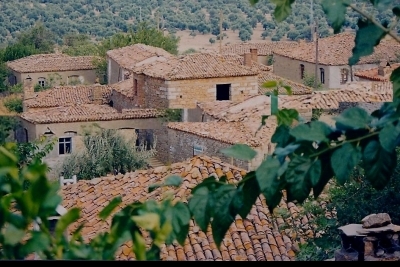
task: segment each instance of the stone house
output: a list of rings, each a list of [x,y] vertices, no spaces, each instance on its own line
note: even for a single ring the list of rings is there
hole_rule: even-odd
[[[397,68],[400,67],[400,63],[395,63],[391,64],[388,62],[384,61],[379,64],[379,66],[374,68],[358,71],[354,73],[355,79],[359,81],[377,81],[386,82],[390,80],[390,76],[393,71]]]
[[[137,107],[158,108],[187,109],[195,108],[197,101],[219,101],[226,100],[241,101],[249,97],[258,93],[258,83],[257,76],[260,70],[250,66],[253,61],[248,61],[249,66],[239,64],[220,55],[212,53],[196,53],[174,58],[159,58],[148,64],[141,64],[134,67],[132,71],[133,87],[136,104]]]
[[[107,51],[106,55],[107,67],[107,78],[108,84],[113,84],[125,80],[129,77],[131,69],[133,68],[135,64],[139,63],[153,57],[173,57],[173,55],[161,48],[146,45],[142,44],[136,44],[124,47]]]
[[[286,41],[272,41],[268,42],[249,43],[245,43],[227,44],[221,48],[221,54],[235,54],[243,57],[247,53],[254,53],[257,57],[257,62],[266,65],[270,65],[272,57],[274,52],[280,50],[284,51],[298,46],[299,44],[298,42]]]
[[[57,138],[57,143],[54,148],[47,156],[45,160],[49,165],[53,165],[59,162],[66,155],[81,148],[83,144],[82,137],[86,128],[95,125],[107,129],[115,129],[119,130],[129,137],[136,139],[140,135],[140,131],[161,127],[161,121],[159,117],[163,114],[161,111],[154,109],[126,109],[118,110],[109,105],[112,90],[111,86],[95,84],[87,86],[62,86],[35,93],[25,94],[24,107],[24,111],[20,116],[21,126],[21,130],[18,136],[19,142],[30,141],[36,140],[43,136],[51,138]],[[24,91],[29,93],[29,89]]]
[[[93,84],[96,82],[96,68],[93,64],[94,57],[90,56],[79,56],[73,57],[59,53],[54,53],[52,54],[37,54],[7,62],[6,65],[10,69],[12,74],[9,78],[9,83],[12,85],[19,83],[23,84],[28,83],[38,84],[43,87],[48,86],[66,85]]]
[[[274,144],[270,141],[276,127],[276,121],[273,117],[269,117],[265,126],[260,129],[262,115],[271,115],[270,97],[263,94],[251,97],[242,102],[226,101],[197,103],[196,108],[189,111],[187,122],[180,122],[168,123],[165,128],[156,129],[155,134],[160,142],[157,147],[159,160],[166,163],[184,160],[195,155],[203,154],[217,157],[247,170],[255,170],[265,157],[273,151]],[[331,117],[347,108],[353,106],[359,106],[370,112],[379,108],[382,103],[392,101],[392,84],[388,82],[355,82],[348,85],[348,89],[317,91],[310,94],[288,95],[278,95],[278,102],[279,108],[296,109],[305,121],[311,121],[313,114],[313,109],[324,111],[321,120],[329,124],[335,124]],[[257,151],[257,156],[249,163],[234,159],[226,158],[218,151],[237,143],[247,144]]]
[[[260,194],[246,219],[236,216],[218,250],[213,240],[211,229],[206,232],[201,231],[194,221],[190,221],[189,232],[184,247],[176,243],[161,246],[161,260],[190,261],[217,261],[221,260],[232,261],[295,261],[295,253],[299,248],[299,243],[304,241],[313,230],[313,226],[309,222],[310,217],[301,215],[301,211],[299,207],[283,198],[278,207],[289,215],[282,218],[281,213],[273,215],[269,213],[264,197]],[[113,197],[121,196],[123,202],[117,208],[116,212],[125,206],[136,201],[145,201],[151,199],[160,200],[165,192],[161,187],[150,193],[147,193],[150,185],[157,183],[163,183],[165,178],[171,175],[181,176],[183,180],[182,186],[168,189],[176,200],[186,201],[192,189],[205,178],[212,176],[219,178],[226,174],[228,182],[233,183],[241,180],[247,171],[217,159],[205,156],[195,156],[183,162],[179,162],[149,170],[140,170],[122,175],[102,177],[91,180],[80,180],[75,184],[64,186],[59,190],[63,200],[62,205],[67,209],[77,207],[81,209],[82,217],[71,226],[71,230],[85,221],[82,233],[85,241],[92,240],[97,234],[107,231],[111,224],[111,217],[102,222],[97,215],[108,203]],[[134,260],[132,242],[127,242],[118,249],[115,260]],[[323,207],[326,203],[321,198],[320,202]],[[147,235],[146,244],[151,241]],[[292,226],[297,224],[296,231]]]
[[[345,32],[324,38],[318,39],[318,62],[317,79],[325,89],[335,89],[346,88],[348,82],[355,81],[354,73],[361,70],[370,69],[378,66],[380,62],[384,61],[392,63],[398,60],[398,55],[400,52],[400,44],[391,39],[382,40],[378,46],[376,46],[373,54],[362,58],[356,65],[350,67],[348,61],[352,54],[355,36],[354,34]],[[274,57],[273,72],[282,77],[301,83],[304,75],[315,75],[316,49],[316,42],[309,42],[311,43],[302,42],[299,46],[285,50],[278,50],[274,52]]]

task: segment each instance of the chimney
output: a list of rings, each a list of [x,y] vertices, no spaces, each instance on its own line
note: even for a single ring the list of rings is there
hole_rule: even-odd
[[[103,104],[102,87],[103,86],[97,83],[93,85],[92,90],[92,98],[93,104],[95,104],[99,105]]]
[[[257,63],[258,61],[258,57],[257,48],[250,48],[251,60]]]
[[[245,66],[249,66],[249,68],[252,64],[252,60],[251,55],[252,57],[251,53],[245,53],[244,56],[244,64]]]
[[[29,77],[25,79],[23,85],[23,96],[24,100],[26,100],[34,97],[35,94],[34,89],[33,83],[31,77],[27,76]]]

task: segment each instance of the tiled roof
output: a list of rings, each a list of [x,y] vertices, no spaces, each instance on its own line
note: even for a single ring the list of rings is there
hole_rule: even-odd
[[[76,122],[99,121],[124,120],[124,119],[155,118],[161,116],[162,114],[161,110],[151,109],[124,109],[120,112],[113,108],[107,105],[85,104],[79,105],[72,105],[47,108],[32,109],[22,113],[20,117],[28,121],[36,124],[57,123]]]
[[[218,55],[220,54],[215,54],[215,56],[219,56],[228,61],[231,61],[239,65],[244,65],[244,57],[236,54],[226,54]],[[264,72],[273,70],[272,69],[272,66],[269,66],[253,61],[252,62],[251,68]]]
[[[169,57],[174,57],[173,55],[161,48],[151,46],[143,44],[135,44],[128,46],[124,47],[107,51],[107,56],[111,58],[121,66],[127,69],[131,69],[134,65],[140,62],[149,58],[157,56],[171,58]]]
[[[79,56],[71,57],[67,55],[55,53],[53,54],[39,54],[33,55],[12,61],[7,62],[7,66],[11,69],[17,72],[22,73],[52,72],[57,71],[89,70],[96,68],[92,63],[95,57],[91,56]]]
[[[133,80],[132,78],[122,81],[118,82],[111,85],[112,89],[128,98],[132,98],[134,97],[133,84]]]
[[[258,147],[262,145],[262,138],[266,137],[265,135],[255,136],[255,131],[249,130],[246,126],[239,122],[228,122],[221,120],[222,121],[199,122],[170,122],[167,127],[172,129],[181,131],[212,139],[223,142],[229,144],[234,144],[239,143],[246,144],[252,147]]]
[[[292,86],[291,87],[293,96],[294,95],[298,95],[311,94],[313,90],[312,88],[299,83],[294,82],[276,75],[271,72],[266,72],[264,71],[259,74],[258,78],[259,86],[259,91],[262,95],[268,92],[273,92],[273,88],[265,88],[261,85],[267,81],[273,80],[276,81],[282,81],[284,85]],[[279,94],[287,94],[287,92],[285,88],[279,88]]]
[[[258,56],[265,56],[272,55],[276,51],[285,51],[292,48],[296,47],[300,44],[298,42],[282,41],[276,41],[278,42],[270,41],[271,42],[265,41],[267,42],[251,43],[245,43],[229,44],[222,47],[222,54],[229,54],[231,53],[239,55],[243,55],[250,52],[250,48],[256,48]]]
[[[111,86],[107,85],[100,85],[97,84],[93,85],[88,85],[66,86],[60,86],[49,89],[35,93],[34,97],[26,100],[24,102],[25,105],[30,108],[44,108],[61,106],[72,105],[89,104],[93,102],[92,93],[93,89],[97,87],[101,88],[103,99],[103,104],[108,103],[108,99],[111,93]]]
[[[354,73],[354,77],[355,76],[373,81],[389,81],[390,76],[393,70],[394,70],[400,66],[400,63],[396,63],[384,68],[386,74],[384,75],[383,76],[378,74],[378,68],[374,68],[365,70],[358,71]]]
[[[342,33],[324,38],[318,39],[318,63],[324,65],[333,65],[337,66],[344,65],[348,65],[348,60],[351,56],[354,45],[355,34],[351,33]],[[400,53],[400,44],[392,40],[382,40],[380,44],[376,46],[373,54],[362,58],[360,60],[357,64],[376,64],[383,60],[391,62],[397,59],[397,55]],[[283,52],[278,50],[273,53],[302,61],[314,63],[315,61],[315,42],[307,43],[303,42],[296,47]]]
[[[300,95],[279,95],[278,104],[280,108],[309,109],[335,109],[339,108],[339,103],[344,102],[352,102],[350,103],[362,102],[366,103],[373,102],[392,102],[392,84],[389,82],[355,82],[347,85],[347,89],[320,91],[315,91],[310,94]],[[270,115],[270,97],[263,95],[251,97],[244,101],[239,103],[230,101],[219,101],[198,103],[197,105],[205,113],[213,117],[218,120],[224,120],[230,122],[241,122],[247,127],[252,130],[257,129],[261,122],[261,115]]]
[[[152,63],[146,64],[133,68],[133,72],[141,73],[153,77],[168,80],[198,79],[207,78],[232,77],[239,76],[248,76],[257,75],[260,71],[257,69],[253,69],[231,61],[226,60],[223,56],[218,56],[214,53],[194,53],[175,58],[168,59],[163,61],[157,61]]]
[[[272,217],[265,204],[265,198],[260,195],[247,218],[243,219],[237,216],[231,226],[223,241],[219,251],[213,241],[210,229],[205,233],[191,220],[188,238],[183,247],[176,243],[161,248],[161,259],[182,261],[189,260],[194,260],[263,261],[291,261],[295,260],[294,250],[298,249],[295,239],[300,237],[300,240],[312,231],[311,227],[308,223],[308,216],[300,217],[298,208],[295,204],[282,200],[279,206],[281,211],[285,211],[289,216],[285,219],[281,217],[280,213]],[[175,163],[170,166],[135,172],[121,175],[97,178],[92,180],[81,180],[75,184],[62,187],[60,192],[63,199],[62,205],[66,208],[78,207],[82,210],[80,219],[71,227],[71,231],[81,223],[86,223],[81,232],[86,240],[91,240],[96,234],[109,230],[111,218],[104,222],[99,219],[98,214],[108,203],[113,197],[120,196],[123,201],[119,208],[136,201],[144,201],[150,199],[160,200],[165,190],[160,188],[150,193],[146,193],[149,185],[162,182],[165,178],[173,174],[181,176],[184,180],[181,187],[170,189],[176,199],[186,201],[192,189],[206,177],[213,176],[219,177],[226,175],[229,182],[241,180],[245,171],[217,159],[204,156],[198,156],[184,162]],[[127,242],[117,251],[116,260],[133,259],[132,242]],[[298,225],[298,230],[280,228],[286,223],[290,225]],[[147,237],[145,243],[150,244]]]

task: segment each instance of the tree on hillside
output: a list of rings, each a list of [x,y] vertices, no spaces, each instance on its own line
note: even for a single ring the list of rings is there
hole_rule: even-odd
[[[21,33],[17,38],[17,43],[27,46],[33,46],[36,54],[43,53],[50,53],[54,52],[54,45],[55,43],[54,38],[55,40],[54,34],[43,25],[40,21],[39,23],[35,24],[32,28],[26,31]]]

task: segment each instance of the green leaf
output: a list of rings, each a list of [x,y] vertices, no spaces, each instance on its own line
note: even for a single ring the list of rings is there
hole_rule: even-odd
[[[291,86],[285,85],[281,86],[285,89],[286,89],[287,96],[288,95],[292,95],[293,93],[292,94],[292,90]]]
[[[376,25],[368,20],[369,21],[364,21],[360,18],[358,21],[358,29],[356,33],[355,41],[355,45],[352,51],[352,55],[349,59],[349,65],[355,65],[359,61],[361,57],[370,55],[374,52],[374,47],[379,44],[381,39],[385,37],[386,33],[380,28]]]
[[[236,144],[232,146],[227,148],[222,149],[219,151],[225,155],[225,156],[247,161],[252,160],[257,154],[257,152],[247,145],[245,144]]]
[[[284,125],[291,126],[294,120],[299,120],[299,114],[297,110],[293,109],[281,109],[283,110],[279,110],[276,115],[277,119],[278,125]]]
[[[278,147],[284,147],[289,144],[291,138],[290,131],[290,127],[287,125],[281,124],[283,125],[280,125],[276,128],[274,133],[271,138],[271,141],[272,143],[276,143]]]
[[[396,125],[395,127],[392,123],[388,123],[379,133],[379,140],[381,145],[386,151],[390,153],[391,152],[395,149],[397,140],[399,138],[400,134],[400,124]]]
[[[320,121],[313,121],[309,125],[305,124],[301,124],[290,130],[290,134],[295,137],[297,141],[301,141],[303,140],[308,141],[323,142],[327,142],[329,141],[328,137],[332,132],[331,128],[325,123]]]
[[[278,96],[274,94],[273,93],[270,97],[271,105],[271,115],[277,115],[279,111],[278,100]]]
[[[336,127],[339,129],[346,130],[350,129],[354,130],[359,129],[367,129],[369,124],[372,120],[372,118],[364,109],[357,107],[353,107],[347,109],[343,112],[337,117],[333,118],[336,122]]]
[[[242,205],[241,206],[238,210],[238,214],[244,219],[246,218],[254,204],[257,198],[259,197],[260,193],[260,189],[259,185],[257,181],[256,175],[254,171],[248,173],[242,178],[247,180],[244,183],[241,188]]]
[[[363,166],[365,171],[365,175],[368,180],[375,189],[380,190],[384,188],[388,183],[392,175],[397,164],[397,156],[396,151],[388,152],[381,147],[378,141],[372,139],[366,146],[363,153]]]
[[[209,223],[211,218],[210,212],[208,210],[208,204],[210,196],[212,197],[212,192],[205,186],[203,186],[199,188],[194,192],[192,190],[192,196],[189,201],[188,204],[190,210],[193,215],[195,222],[198,224],[202,231],[206,232]]]
[[[135,231],[132,235],[133,246],[133,250],[135,254],[136,260],[143,261],[147,260],[146,259],[146,245],[145,240],[139,231]]]
[[[5,227],[3,236],[4,244],[7,245],[14,246],[20,242],[25,235],[25,231],[17,228],[13,225],[11,224],[7,224]]]
[[[150,193],[157,189],[158,188],[162,186],[162,184],[154,183],[156,184],[153,184],[149,185],[148,189],[148,193]]]
[[[187,237],[189,230],[189,222],[191,218],[191,215],[188,207],[187,204],[181,202],[177,202],[173,207],[173,211],[172,222],[173,231],[179,244],[183,246]]]
[[[362,156],[361,149],[360,147],[354,147],[351,143],[347,143],[334,151],[331,158],[331,165],[337,179],[340,184],[344,184],[346,182],[355,166],[358,164]]]
[[[342,26],[345,20],[346,10],[347,12],[347,6],[352,3],[348,0],[334,0],[336,1],[328,0],[322,0],[322,3],[321,3],[323,10],[327,16],[328,19],[331,24],[335,34],[339,33]]]
[[[300,145],[298,144],[290,144],[283,148],[281,147],[277,147],[274,152],[273,154],[279,157],[284,157],[284,158],[289,154],[295,151]]]
[[[60,239],[63,234],[70,224],[71,224],[80,218],[80,209],[75,207],[68,210],[67,213],[62,216],[61,216],[56,225],[55,230],[55,235],[56,239]]]
[[[47,251],[50,247],[50,237],[44,233],[36,231],[32,231],[31,233],[31,237],[26,243],[23,247],[23,251],[24,255],[28,255],[34,252]]]
[[[267,88],[272,88],[277,87],[277,82],[273,80],[269,81],[267,81],[262,84],[262,87]]]
[[[286,173],[286,181],[288,184],[287,191],[288,195],[287,197],[288,201],[298,200],[301,203],[309,196],[313,183],[319,179],[321,172],[321,165],[318,161],[314,162],[310,158],[298,156],[295,156],[289,163]]]
[[[105,207],[99,212],[99,216],[101,220],[105,221],[108,217],[119,204],[122,203],[122,198],[120,197],[115,197],[108,203],[106,207]]]
[[[382,10],[386,9],[391,5],[393,0],[370,0],[370,1],[377,9],[382,11]]]
[[[231,214],[231,206],[233,201],[236,194],[236,187],[231,184],[228,184],[220,186],[216,192],[215,198],[216,200],[214,208],[214,217],[211,223],[213,237],[218,249],[224,237],[230,226],[234,220],[236,214]]]
[[[291,13],[292,7],[291,9],[291,5],[296,1],[294,0],[272,0],[270,1],[276,5],[274,12],[274,15],[275,19],[277,22],[281,22],[285,20]]]
[[[391,73],[390,77],[390,81],[392,81],[393,87],[393,99],[400,98],[400,67],[398,67]]]
[[[321,174],[320,178],[317,183],[313,187],[313,194],[315,199],[321,194],[324,188],[331,178],[333,178],[334,174],[330,161],[331,155],[327,153],[323,153],[319,158],[321,163]]]
[[[259,1],[260,0],[249,0],[250,4],[253,5],[257,4]]]
[[[282,183],[277,174],[280,167],[281,167],[280,162],[276,159],[269,156],[259,165],[256,171],[256,176],[258,184],[259,184],[260,190],[266,198],[266,202],[270,212],[280,203],[282,197],[281,186]]]
[[[177,175],[172,175],[168,177],[167,177],[164,183],[165,186],[173,186],[177,187],[181,185],[183,181],[182,177],[181,177]]]
[[[136,216],[132,216],[131,219],[140,227],[147,230],[155,231],[160,228],[160,217],[157,213],[149,212],[150,213],[145,213],[141,215]]]
[[[400,6],[397,6],[392,9],[394,15],[397,15],[395,16],[400,17]]]

